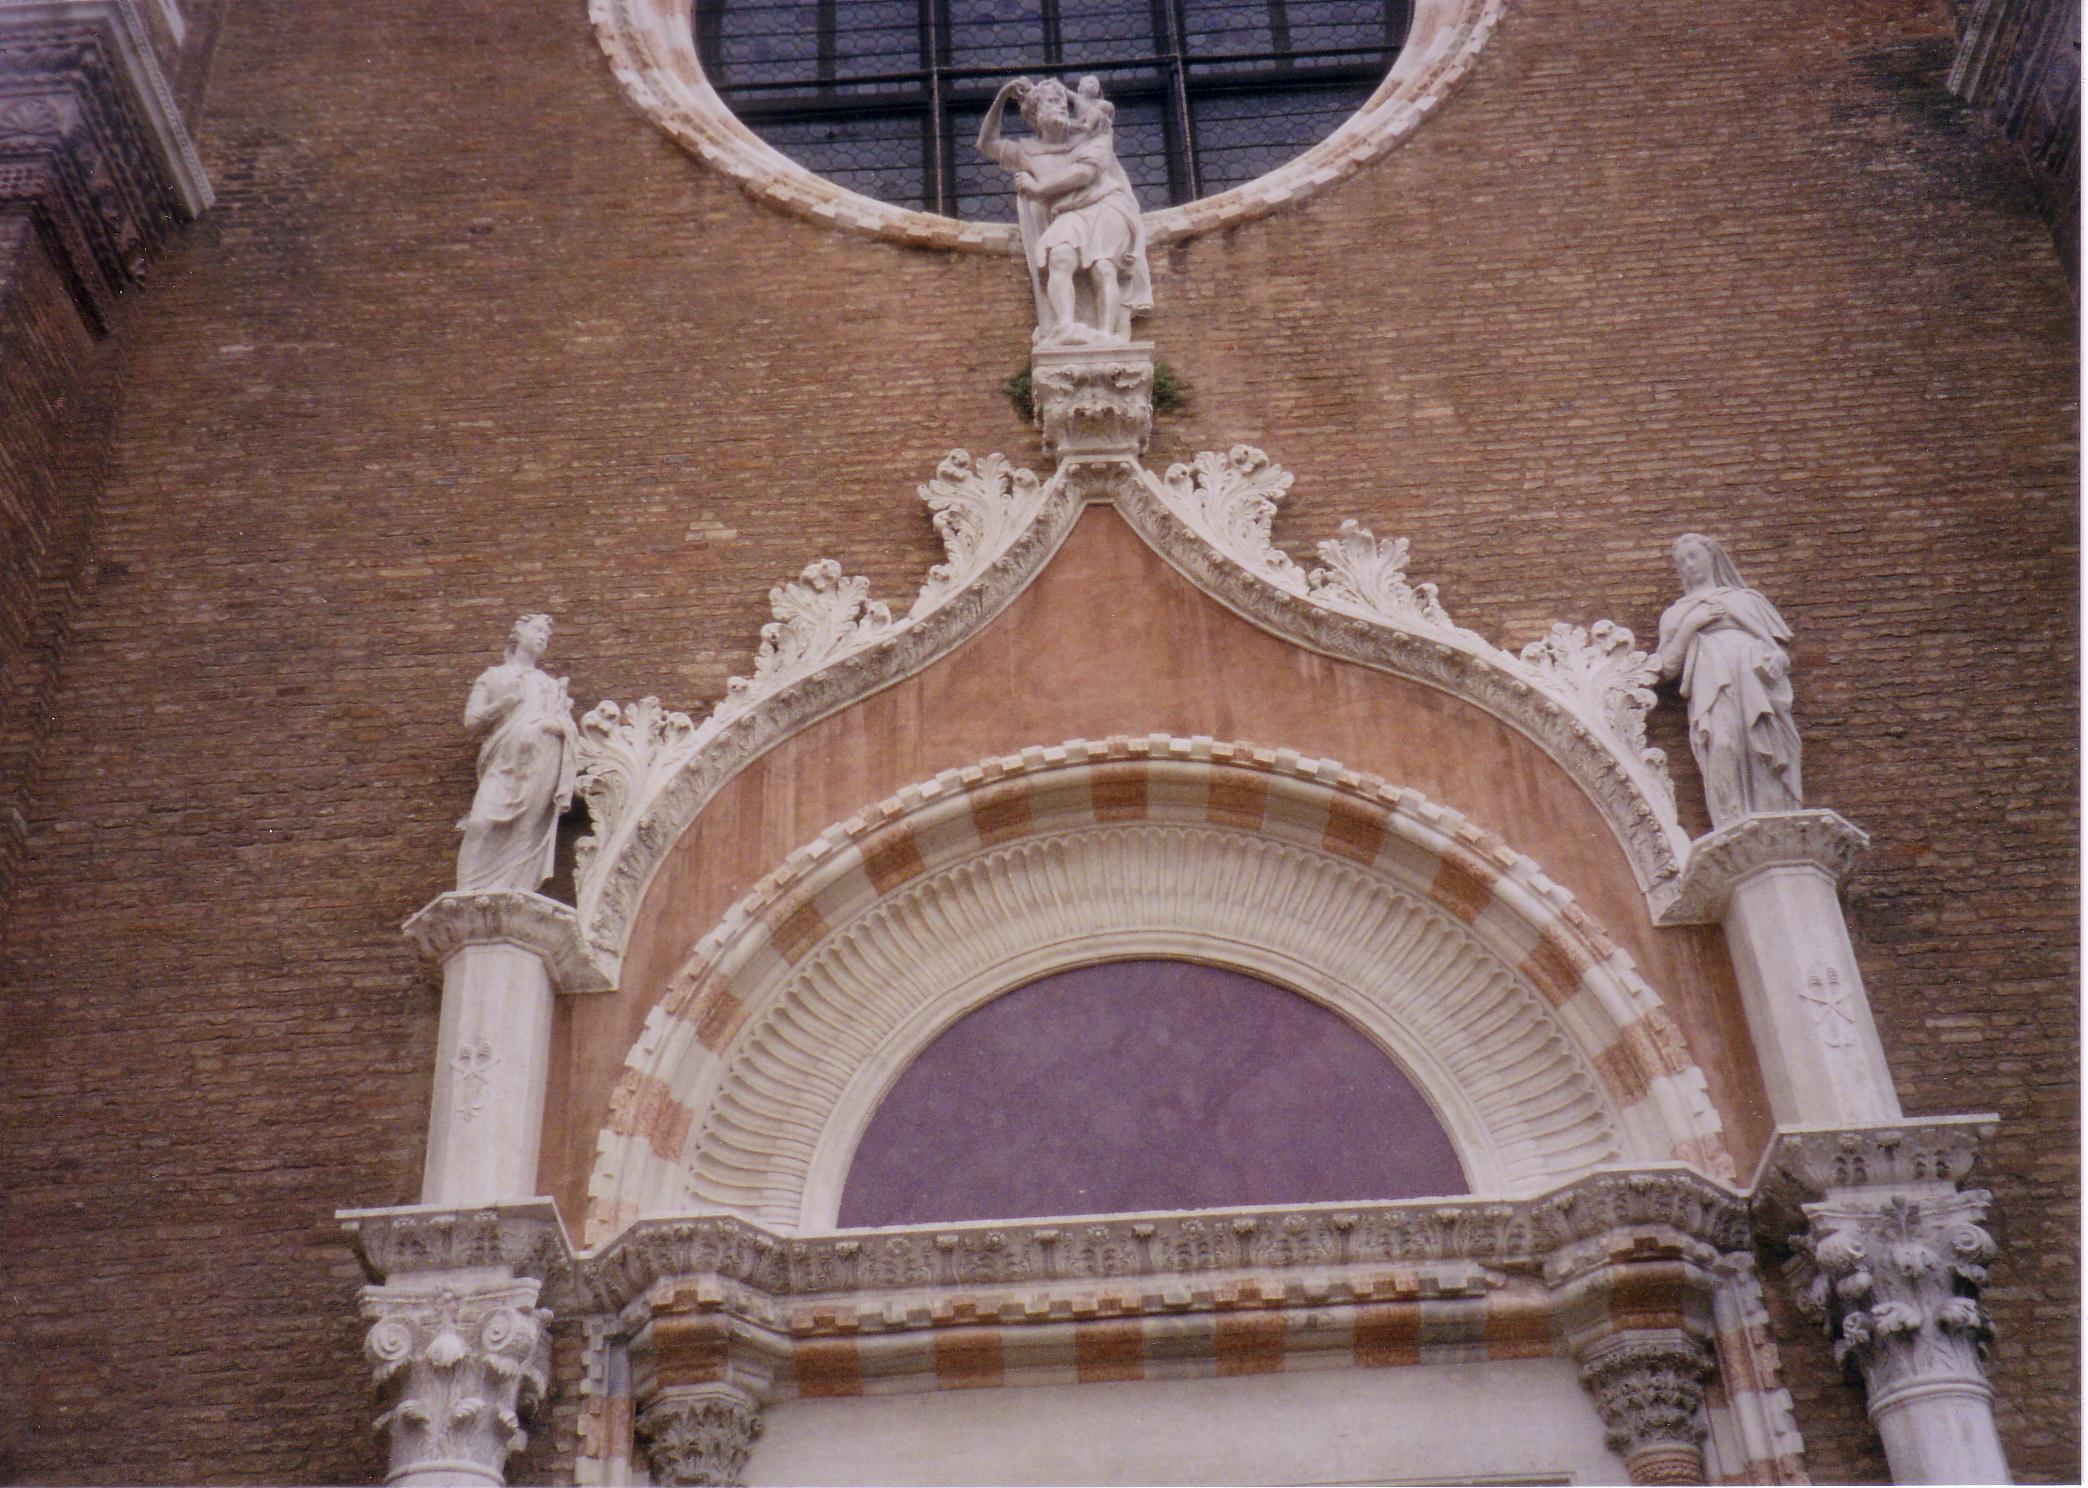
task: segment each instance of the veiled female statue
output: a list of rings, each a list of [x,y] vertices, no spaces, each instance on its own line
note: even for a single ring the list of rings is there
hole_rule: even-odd
[[[565,679],[549,676],[536,665],[550,644],[551,620],[543,614],[529,614],[516,621],[502,662],[485,670],[474,683],[464,712],[467,731],[486,734],[477,757],[478,785],[470,812],[458,825],[464,836],[457,865],[459,890],[534,890],[552,873],[559,815],[571,805],[577,773],[577,738]]]
[[[1801,806],[1800,743],[1794,721],[1789,656],[1784,648],[1792,633],[1772,604],[1745,583],[1719,542],[1691,532],[1677,539],[1671,552],[1686,593],[1661,616],[1658,659],[1664,676],[1680,676],[1681,691],[1688,701],[1692,750],[1698,764],[1714,829],[1753,813],[1795,810]]]
[[[1020,233],[1035,295],[1039,322],[1035,338],[1037,347],[1104,345],[1130,340],[1132,316],[1151,310],[1152,294],[1142,215],[1136,195],[1114,149],[1114,107],[1102,99],[1096,79],[1083,79],[1077,96],[1056,80],[1013,79],[1002,86],[986,113],[976,148],[1014,175]],[[999,133],[1003,111],[1012,99],[1035,136],[1009,140]]]

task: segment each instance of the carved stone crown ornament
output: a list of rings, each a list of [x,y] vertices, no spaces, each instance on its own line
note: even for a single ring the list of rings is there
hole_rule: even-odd
[[[639,899],[662,856],[725,781],[774,743],[860,697],[924,668],[1001,611],[1044,565],[1087,503],[1112,501],[1143,538],[1208,594],[1263,627],[1313,649],[1440,687],[1510,723],[1556,758],[1605,813],[1656,907],[1674,899],[1687,846],[1662,754],[1644,736],[1658,667],[1625,626],[1557,624],[1518,652],[1500,649],[1452,620],[1431,583],[1410,580],[1407,539],[1382,539],[1351,520],[1321,544],[1309,570],[1273,544],[1270,523],[1293,483],[1291,474],[1248,445],[1200,456],[1157,477],[1138,466],[1101,386],[1115,387],[1106,369],[1074,373],[1066,404],[1040,396],[1040,417],[1060,442],[1061,469],[1045,481],[1000,457],[952,451],[920,493],[947,550],[905,612],[871,598],[867,582],[822,559],[770,592],[774,620],[763,628],[751,675],[732,679],[717,706],[700,718],[647,697],[633,703],[603,701],[579,720],[580,795],[588,804],[593,830],[579,845],[576,883],[581,929],[590,951],[613,981]],[[1136,346],[1088,352],[1088,359],[1149,355]],[[1135,379],[1124,398],[1149,398],[1149,383]]]
[[[27,206],[40,236],[64,271],[83,315],[97,330],[106,329],[114,298],[137,282],[178,221],[192,218],[211,205],[212,195],[134,0],[0,0],[0,204]]]

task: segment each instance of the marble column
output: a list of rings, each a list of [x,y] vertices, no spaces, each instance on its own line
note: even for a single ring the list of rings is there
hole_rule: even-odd
[[[605,991],[609,985],[582,949],[574,911],[539,894],[517,891],[461,891],[443,894],[405,924],[405,930],[428,958],[442,965],[444,985],[422,1203],[464,1206],[523,1200],[534,1195],[547,1084],[554,994]]]
[[[1838,889],[1868,841],[1865,834],[1832,811],[1807,810],[1750,815],[1695,842],[1688,857],[1678,901],[1662,918],[1666,924],[1718,920],[1723,926],[1774,1117],[1779,1125],[1850,1125],[1894,1120],[1902,1115],[1838,898]]]

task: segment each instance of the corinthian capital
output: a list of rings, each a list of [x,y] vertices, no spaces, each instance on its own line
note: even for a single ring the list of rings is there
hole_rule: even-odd
[[[426,1488],[441,1484],[503,1484],[505,1460],[527,1442],[522,1420],[545,1391],[549,1362],[549,1312],[536,1306],[540,1283],[533,1279],[482,1279],[433,1275],[404,1284],[367,1287],[361,1295],[361,1313],[371,1324],[364,1349],[387,1407],[376,1424],[389,1435],[391,1454],[390,1484]]]
[[[666,1485],[739,1485],[750,1450],[763,1429],[758,1404],[749,1393],[731,1384],[718,1382],[666,1390],[643,1409],[636,1424],[655,1482]]]
[[[1811,1228],[1799,1241],[1817,1271],[1800,1302],[1824,1323],[1838,1360],[1862,1368],[1874,1413],[1890,1408],[1895,1396],[1923,1384],[1957,1382],[1984,1389],[1983,1359],[1992,1328],[1978,1299],[1997,1247],[1983,1226],[1989,1195],[1980,1189],[1920,1200],[1892,1193],[1869,1205],[1843,1194],[1834,1201],[1806,1206]]]
[[[1713,1365],[1703,1344],[1681,1330],[1647,1330],[1618,1334],[1583,1353],[1580,1378],[1594,1396],[1611,1448],[1624,1458],[1634,1484],[1701,1483],[1706,1479],[1702,1445],[1707,1434],[1703,1384]]]

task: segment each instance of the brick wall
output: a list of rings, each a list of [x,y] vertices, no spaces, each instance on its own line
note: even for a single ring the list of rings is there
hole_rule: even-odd
[[[97,585],[76,622],[5,933],[1,1444],[15,1475],[39,1482],[375,1480],[380,1474],[335,1206],[409,1201],[417,1190],[436,997],[394,927],[446,882],[472,774],[462,695],[522,608],[560,617],[552,661],[582,698],[655,692],[697,706],[747,665],[771,584],[828,554],[902,598],[939,553],[911,491],[952,443],[1039,457],[998,389],[1025,358],[1029,292],[1013,263],[889,248],[778,216],[702,171],[634,113],[609,78],[576,5],[345,3],[238,7],[224,26],[199,139],[221,201],[161,262],[132,346],[102,507]],[[2021,175],[1943,99],[1949,21],[1921,0],[1710,7],[1673,0],[1519,0],[1460,98],[1381,166],[1305,208],[1160,255],[1153,335],[1192,393],[1156,439],[1155,463],[1244,438],[1300,473],[1280,537],[1315,539],[1348,514],[1414,539],[1414,566],[1463,622],[1518,643],[1551,618],[1617,617],[1648,631],[1671,590],[1665,545],[1687,527],[1715,531],[1796,626],[1809,793],[1879,839],[1850,897],[1859,950],[1910,1111],[2000,1110],[1996,1376],[2006,1440],[2024,1479],[2077,1477],[2074,310]],[[1815,1340],[1778,1308],[1817,1477],[1874,1481],[1884,1467]]]

